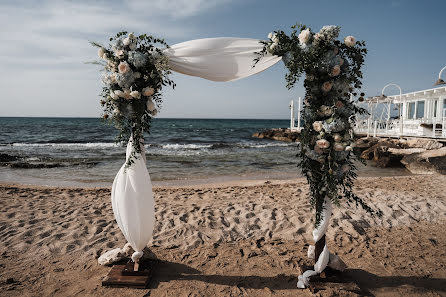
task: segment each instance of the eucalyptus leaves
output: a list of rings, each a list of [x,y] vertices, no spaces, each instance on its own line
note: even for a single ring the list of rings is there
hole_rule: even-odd
[[[292,88],[302,75],[305,74],[304,86],[306,91],[302,116],[305,125],[301,135],[301,145],[299,166],[309,182],[311,193],[311,205],[316,208],[316,227],[320,223],[325,196],[337,205],[343,197],[348,204],[353,203],[361,205],[367,212],[381,214],[371,208],[352,191],[356,168],[353,161],[355,157],[353,150],[354,146],[353,125],[357,114],[366,113],[364,109],[358,107],[351,98],[357,97],[362,102],[364,94],[360,93],[362,73],[361,68],[364,62],[364,56],[367,52],[364,41],[359,42],[352,36],[345,37],[342,41],[338,40],[340,28],[336,26],[325,26],[318,32],[314,32],[304,25],[292,26],[293,30],[289,36],[282,31],[270,32],[268,41],[262,41],[264,47],[255,60],[256,64],[266,53],[281,56],[288,70],[286,75],[287,87]]]
[[[132,144],[135,149],[127,161],[127,166],[131,165],[136,154],[141,152],[141,147],[144,137],[144,132],[149,133],[152,118],[156,115],[162,103],[161,96],[162,87],[168,85],[174,88],[175,84],[169,77],[168,59],[156,45],[157,44],[168,47],[164,40],[145,35],[136,36],[132,33],[120,32],[110,39],[111,44],[106,47],[94,42],[90,43],[98,48],[98,54],[102,61],[96,63],[104,66],[103,80],[104,86],[101,94],[102,98],[101,103],[104,110],[103,118],[113,124],[119,131],[116,141],[125,144],[132,138]]]

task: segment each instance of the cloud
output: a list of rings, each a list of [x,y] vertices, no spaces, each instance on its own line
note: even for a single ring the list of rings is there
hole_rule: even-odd
[[[198,30],[192,20],[185,25],[184,19],[210,10],[229,2],[231,0],[200,0],[146,1],[134,0],[113,2],[73,1],[62,0],[22,1],[4,1],[0,5],[0,20],[2,45],[0,49],[0,57],[9,67],[18,68],[43,66],[76,64],[95,58],[95,52],[88,43],[88,39],[106,43],[108,37],[121,30],[134,31],[138,33],[146,33],[161,37],[184,40],[189,36],[193,36]]]

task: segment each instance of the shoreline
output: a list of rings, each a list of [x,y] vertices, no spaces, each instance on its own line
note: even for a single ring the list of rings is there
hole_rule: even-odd
[[[205,178],[203,177],[194,177],[186,179],[160,180],[151,180],[153,187],[174,186],[180,186],[216,184],[227,184],[254,181],[252,182],[291,180],[304,179],[297,167],[295,171],[284,172],[271,170],[269,173],[263,173],[255,174],[249,173],[241,175],[218,175]],[[91,188],[104,188],[112,186],[113,180],[106,182],[81,182],[62,180],[52,180],[49,182],[44,182],[40,179],[28,177],[22,177],[19,182],[20,177],[13,176],[7,179],[0,180],[0,184],[32,185],[58,187]],[[404,168],[378,168],[371,165],[364,166],[358,162],[358,177],[406,176],[410,176],[414,175]]]

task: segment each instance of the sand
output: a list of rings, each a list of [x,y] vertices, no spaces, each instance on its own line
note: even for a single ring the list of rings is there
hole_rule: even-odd
[[[310,291],[296,289],[297,277],[300,273],[298,265],[306,261],[306,252],[311,240],[314,212],[308,204],[308,186],[303,179],[282,181],[254,181],[174,187],[154,187],[157,224],[149,247],[159,260],[149,289],[105,288],[101,286],[101,280],[111,268],[98,265],[97,258],[102,253],[115,247],[123,247],[126,242],[114,220],[110,199],[110,189],[64,188],[0,184],[0,296],[260,296],[311,296]],[[363,294],[378,296],[446,296],[446,175],[359,178],[356,189],[358,194],[380,208],[384,214],[382,218],[371,217],[362,210],[343,206],[335,208],[327,238],[330,250],[340,256],[349,265],[345,273],[355,279]],[[353,292],[337,288],[320,291],[317,296],[356,296]]]

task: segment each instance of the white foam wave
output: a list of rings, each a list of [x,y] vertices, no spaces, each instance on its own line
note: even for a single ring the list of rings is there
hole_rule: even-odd
[[[190,150],[197,150],[201,149],[210,148],[212,147],[212,144],[168,144],[160,146],[164,149],[177,150],[189,149]]]
[[[104,148],[119,147],[119,145],[114,143],[13,143],[12,146],[17,147],[32,147],[37,148],[41,147],[43,148],[47,147],[62,148]]]

